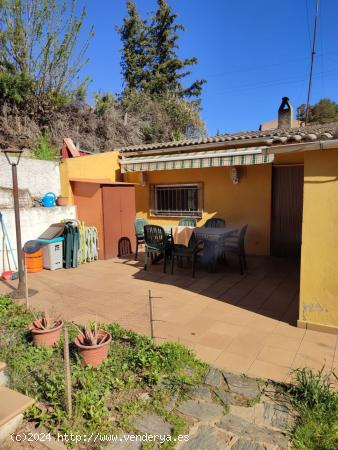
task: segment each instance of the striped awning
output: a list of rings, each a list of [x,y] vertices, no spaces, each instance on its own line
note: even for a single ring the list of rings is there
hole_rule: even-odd
[[[211,167],[234,166],[260,164],[271,163],[275,155],[266,153],[267,147],[249,147],[229,150],[186,153],[181,153],[139,157],[123,157],[121,161],[121,166],[122,172],[137,172],[182,169],[205,168]]]

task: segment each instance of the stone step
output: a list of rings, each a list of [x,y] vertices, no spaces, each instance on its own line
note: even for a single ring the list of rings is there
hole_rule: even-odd
[[[0,387],[0,441],[4,440],[8,435],[15,431],[17,427],[22,423],[23,414],[26,410],[26,409],[34,404],[35,400],[29,397],[12,390],[6,387]]]

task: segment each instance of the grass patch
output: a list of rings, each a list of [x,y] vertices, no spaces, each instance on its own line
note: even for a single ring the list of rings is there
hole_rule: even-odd
[[[292,436],[294,448],[298,450],[336,450],[338,447],[338,394],[333,389],[330,380],[330,375],[337,380],[337,376],[333,374],[324,374],[323,369],[315,373],[307,368],[295,370],[295,384],[288,389],[288,393],[291,402],[300,416]]]
[[[186,426],[183,420],[173,412],[167,412],[165,407],[172,395],[184,398],[192,387],[201,382],[206,370],[207,366],[196,359],[191,351],[176,343],[167,343],[157,346],[147,337],[125,330],[116,324],[102,325],[102,328],[112,333],[113,341],[110,347],[108,359],[97,369],[82,366],[74,345],[70,344],[71,367],[73,391],[73,418],[69,420],[66,413],[62,339],[55,348],[37,348],[32,344],[28,330],[28,325],[33,319],[32,315],[6,297],[0,296],[0,359],[6,361],[11,387],[36,399],[39,403],[28,410],[28,418],[44,426],[53,433],[61,433],[85,435],[93,432],[106,434],[134,432],[131,420],[134,415],[149,411],[158,413],[170,422],[173,427],[173,436],[182,433]],[[78,332],[71,324],[67,324],[69,329],[71,343]],[[166,443],[164,449],[172,448],[170,443]],[[101,448],[96,444],[85,448]],[[144,401],[145,392],[150,397]]]

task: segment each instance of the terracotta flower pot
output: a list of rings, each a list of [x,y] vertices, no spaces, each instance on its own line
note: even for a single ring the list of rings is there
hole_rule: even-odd
[[[68,204],[68,197],[64,196],[58,196],[56,202],[58,206],[67,206]]]
[[[38,347],[43,346],[52,347],[58,342],[64,323],[62,320],[59,320],[57,326],[51,329],[47,329],[43,330],[37,327],[37,323],[42,321],[39,319],[29,325],[29,328],[32,334],[33,338],[34,345]]]
[[[75,344],[79,351],[82,358],[84,365],[91,366],[95,368],[99,366],[107,357],[110,343],[112,339],[111,335],[107,332],[99,329],[99,335],[102,339],[104,336],[108,336],[108,339],[104,342],[100,344],[92,346],[85,345],[83,336],[80,333],[75,339]]]

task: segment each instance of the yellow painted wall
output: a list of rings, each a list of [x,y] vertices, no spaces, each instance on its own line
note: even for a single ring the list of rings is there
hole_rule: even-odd
[[[60,166],[61,186],[61,195],[68,197],[70,204],[73,203],[73,199],[71,187],[69,180],[74,178],[85,179],[106,179],[112,181],[121,181],[121,177],[119,161],[119,152],[115,151],[98,154],[64,159]]]
[[[270,221],[271,199],[271,164],[247,166],[240,168],[241,178],[239,184],[234,185],[230,178],[230,169],[226,167],[195,169],[185,169],[166,171],[153,171],[147,172],[147,186],[136,185],[136,208],[138,217],[143,217],[155,224],[177,224],[180,218],[161,218],[149,216],[150,184],[172,183],[189,183],[196,182],[203,183],[204,201],[204,214],[198,225],[202,225],[209,217],[221,217],[225,219],[228,226],[239,227],[247,223],[249,224],[246,245],[248,254],[268,255],[270,251]],[[124,181],[140,183],[140,173],[127,173]]]
[[[338,149],[306,152],[304,168],[305,172],[303,220],[303,232],[301,270],[300,308],[300,320],[338,327]]]

